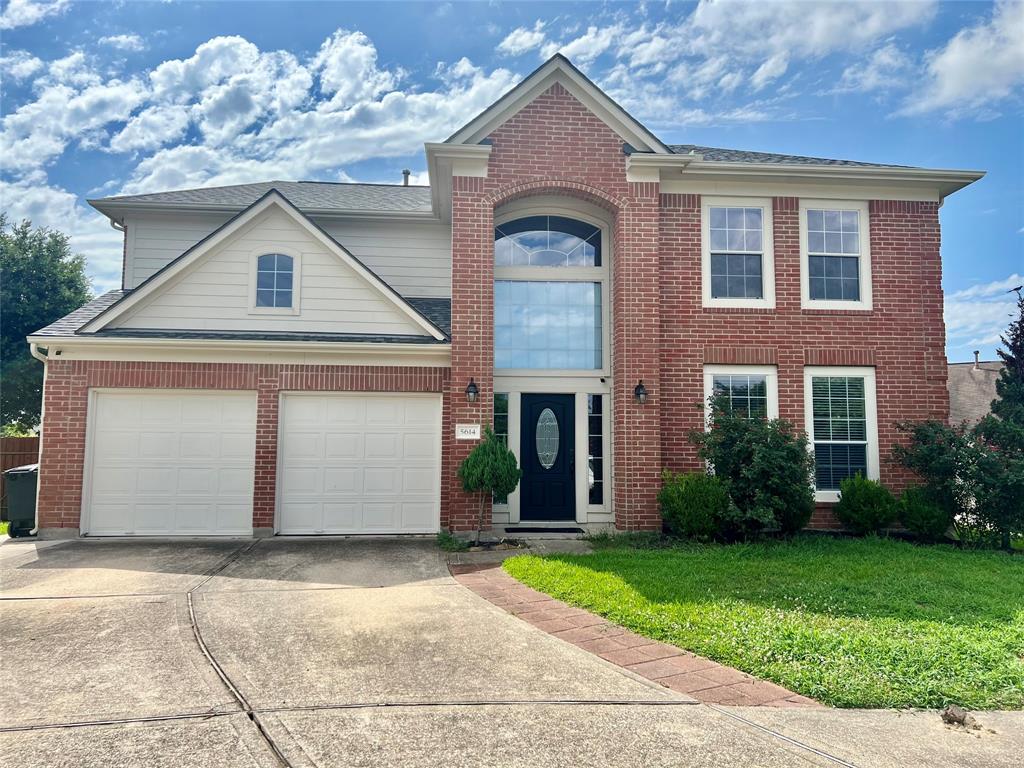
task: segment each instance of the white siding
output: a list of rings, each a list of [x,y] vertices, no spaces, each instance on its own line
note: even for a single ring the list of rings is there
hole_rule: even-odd
[[[246,331],[291,331],[335,333],[407,334],[423,335],[425,331],[373,286],[342,261],[289,215],[273,206],[210,252],[125,317],[115,322],[115,327],[168,329]],[[298,314],[260,314],[251,312],[250,275],[254,255],[277,250],[299,255],[301,282]]]
[[[438,222],[384,221],[353,218],[315,219],[316,223],[402,295],[420,297],[450,297],[451,245],[451,226]],[[144,214],[125,217],[128,227],[126,287],[133,288],[231,218],[229,214],[183,213],[173,214]]]

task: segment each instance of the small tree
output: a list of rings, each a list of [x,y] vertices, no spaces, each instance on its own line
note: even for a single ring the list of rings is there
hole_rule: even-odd
[[[1012,535],[1024,532],[1024,295],[1020,286],[1015,289],[1017,296],[1017,316],[1001,340],[1006,349],[996,351],[1004,364],[996,383],[997,398],[991,403],[991,413],[985,416],[974,430],[974,437],[988,449],[983,454],[979,476],[979,506],[985,511],[989,524],[998,531],[1004,549],[1010,549]]]
[[[476,538],[476,544],[480,542],[484,517],[487,506],[495,496],[504,497],[513,492],[519,483],[521,472],[514,455],[494,433],[490,427],[486,427],[483,440],[475,447],[458,468],[458,475],[461,481],[463,490],[469,493],[478,493],[480,497],[480,505]]]

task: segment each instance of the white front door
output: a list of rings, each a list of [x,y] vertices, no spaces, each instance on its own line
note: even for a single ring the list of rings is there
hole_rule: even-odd
[[[93,535],[251,535],[256,418],[256,393],[152,390],[93,391],[89,418],[82,532]]]
[[[436,533],[440,525],[440,447],[441,397],[433,394],[327,393],[287,393],[282,396],[279,433],[278,528],[281,534],[363,534]]]

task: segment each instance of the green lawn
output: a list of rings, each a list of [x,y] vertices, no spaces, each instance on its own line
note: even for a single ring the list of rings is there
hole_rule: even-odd
[[[1024,557],[993,552],[958,551],[946,546],[925,547],[891,540],[861,540],[808,537],[794,541],[738,545],[688,545],[659,549],[640,549],[606,542],[590,555],[523,556],[505,560],[504,568],[515,578],[564,601],[588,609],[644,635],[677,645],[838,707],[940,707],[952,701],[973,709],[1024,709]]]

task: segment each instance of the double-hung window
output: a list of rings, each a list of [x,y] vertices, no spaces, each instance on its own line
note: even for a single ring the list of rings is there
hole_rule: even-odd
[[[836,501],[841,481],[857,474],[873,479],[878,479],[879,454],[875,392],[875,374],[873,368],[809,367],[805,369],[805,409],[808,433],[815,454],[815,488],[818,501]]]
[[[702,270],[703,304],[707,307],[774,307],[774,268],[771,200],[755,198],[725,198],[707,197],[702,202]]]
[[[735,414],[751,419],[757,418],[770,419],[778,418],[778,382],[776,366],[722,365],[705,365],[704,370],[704,393],[706,410],[713,397],[719,406]]]
[[[804,201],[800,205],[801,233],[801,282],[803,306],[807,308],[838,309],[871,309],[871,286],[868,208],[865,203],[833,201]]]

